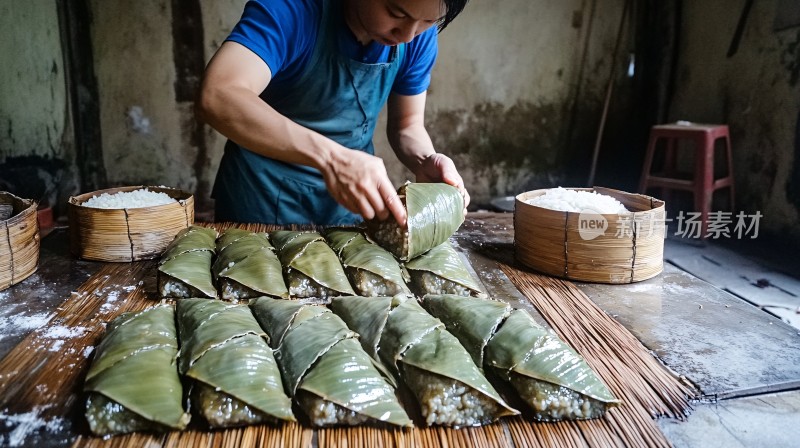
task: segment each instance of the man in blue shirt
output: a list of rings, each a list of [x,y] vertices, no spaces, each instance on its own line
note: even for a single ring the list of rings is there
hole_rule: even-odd
[[[445,182],[460,188],[467,204],[470,198],[451,159],[436,152],[423,123],[426,92],[437,51],[437,29],[444,29],[461,11],[468,0],[252,0],[247,3],[241,19],[207,66],[197,108],[199,117],[229,138],[215,183],[216,220],[278,224],[351,224],[360,219],[395,219],[403,226],[406,220],[405,211],[381,159],[374,156],[372,139],[379,110],[388,102],[387,137],[399,160],[412,171],[418,182]]]

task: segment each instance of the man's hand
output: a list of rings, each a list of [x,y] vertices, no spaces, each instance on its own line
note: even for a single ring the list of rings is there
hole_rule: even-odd
[[[406,211],[389,178],[383,160],[378,157],[360,151],[344,149],[334,152],[328,164],[321,170],[329,192],[336,201],[352,212],[360,214],[365,220],[377,219],[384,220],[392,216],[403,227],[406,222]]]
[[[434,153],[425,158],[420,165],[419,169],[416,173],[416,182],[443,182],[458,188],[464,199],[464,213],[466,216],[468,206],[470,201],[470,197],[466,189],[462,178],[458,172],[452,160],[444,154]]]

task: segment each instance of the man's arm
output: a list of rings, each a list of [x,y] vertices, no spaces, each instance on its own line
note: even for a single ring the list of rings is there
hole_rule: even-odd
[[[388,103],[387,136],[391,146],[398,158],[416,177],[416,182],[443,182],[457,187],[465,198],[465,212],[470,199],[469,195],[464,186],[464,182],[451,159],[443,154],[436,152],[430,137],[424,125],[424,113],[426,98],[426,91],[417,95],[409,96],[394,94],[390,96]]]
[[[379,158],[360,151],[354,151],[344,147],[320,134],[303,127],[286,118],[258,97],[271,80],[271,71],[264,61],[244,46],[230,41],[224,43],[210,61],[205,73],[197,106],[197,117],[240,145],[256,153],[285,162],[301,164],[316,168],[320,171],[333,198],[352,212],[361,214],[365,219],[379,218],[386,219],[391,213],[399,223],[405,223],[405,212],[388,177],[383,161]]]

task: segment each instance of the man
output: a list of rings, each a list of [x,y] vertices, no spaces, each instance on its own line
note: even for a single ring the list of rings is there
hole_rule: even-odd
[[[241,20],[211,60],[204,75],[197,116],[229,138],[214,186],[217,221],[256,222],[276,224],[351,224],[361,219],[394,219],[404,226],[406,215],[381,159],[374,156],[372,139],[378,113],[388,100],[387,136],[399,160],[409,168],[419,182],[445,182],[460,188],[467,204],[469,198],[452,160],[436,152],[423,123],[426,92],[437,51],[437,29],[444,29],[461,11],[468,0],[253,0],[247,3]]]

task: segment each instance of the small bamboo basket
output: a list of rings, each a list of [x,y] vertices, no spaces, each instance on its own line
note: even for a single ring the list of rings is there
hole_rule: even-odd
[[[38,269],[40,242],[40,238],[37,217],[37,203],[32,200],[20,198],[8,192],[0,192],[0,204],[11,205],[12,211],[11,215],[8,219],[0,221],[0,290],[3,290],[22,281],[34,273]]]
[[[155,258],[159,256],[179,231],[194,223],[194,200],[192,195],[181,190],[163,187],[129,186],[101,190],[71,197],[68,204],[70,244],[71,253],[81,259],[112,262],[128,262]],[[112,194],[122,192],[129,192],[145,188],[154,192],[163,192],[178,201],[174,203],[148,207],[117,209],[105,209],[86,207],[81,205],[92,197],[105,193]]]
[[[599,214],[588,211],[581,213],[557,211],[528,204],[529,200],[547,193],[546,189],[532,191],[520,194],[516,197],[514,217],[515,241],[515,252],[517,260],[529,267],[552,276],[579,281],[616,284],[633,283],[654,277],[663,271],[663,251],[665,231],[665,213],[664,202],[648,196],[599,187],[591,188],[575,188],[571,190],[592,191],[617,198],[632,214]]]

